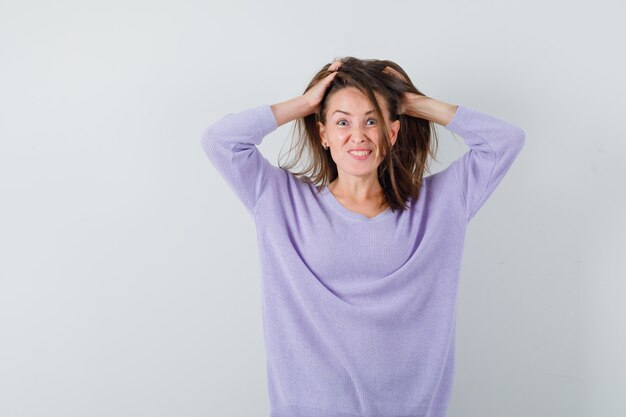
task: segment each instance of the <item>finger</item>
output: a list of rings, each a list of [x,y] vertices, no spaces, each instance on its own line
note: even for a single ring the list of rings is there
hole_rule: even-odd
[[[334,71],[338,69],[341,65],[342,64],[341,60],[340,60],[336,58],[329,67],[330,72],[331,71]]]
[[[324,78],[324,83],[326,89],[332,82],[334,78],[337,73],[338,72],[334,71],[332,72]]]
[[[388,66],[382,71],[388,74],[396,77],[404,81],[406,81],[403,75],[393,68]]]
[[[337,73],[336,71],[333,71],[320,80],[316,85],[323,86],[323,88],[327,88],[330,84]]]

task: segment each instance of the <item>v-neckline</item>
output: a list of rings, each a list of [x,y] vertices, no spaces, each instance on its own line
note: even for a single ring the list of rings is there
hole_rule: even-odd
[[[376,222],[381,220],[387,218],[393,214],[391,207],[387,207],[385,210],[370,218],[363,214],[352,211],[347,208],[337,200],[333,193],[330,190],[326,184],[320,193],[323,199],[337,212],[347,218],[358,221],[367,222]]]

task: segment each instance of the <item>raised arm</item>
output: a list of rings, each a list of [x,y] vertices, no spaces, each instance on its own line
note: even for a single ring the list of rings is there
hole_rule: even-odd
[[[500,119],[464,106],[448,104],[426,96],[410,96],[407,100],[407,113],[412,116],[426,119],[444,126],[453,133],[459,134],[470,148],[464,155],[453,162],[450,167],[455,176],[465,211],[467,222],[471,219],[494,191],[503,178],[522,148],[525,141],[525,133],[521,128]]]
[[[249,213],[253,214],[258,200],[266,185],[266,180],[271,163],[263,156],[256,145],[260,144],[264,137],[277,128],[277,123],[270,105],[265,104],[234,113],[227,114],[205,129],[201,136],[201,144],[205,154],[245,206]]]
[[[265,104],[234,113],[227,114],[204,130],[201,136],[201,145],[206,155],[245,206],[249,213],[254,215],[258,201],[267,186],[269,177],[281,174],[281,169],[271,164],[261,153],[257,147],[265,136],[287,122],[306,116],[316,111],[319,101],[335,75],[336,64],[330,68],[333,71],[319,81],[303,95],[272,105]]]
[[[517,156],[523,147],[525,140],[525,132],[521,128],[495,117],[464,106],[459,106],[453,118],[445,127],[452,132],[459,134],[471,149],[452,163],[451,167],[456,177],[466,211],[467,222],[473,217],[494,191],[512,165]]]
[[[314,109],[306,96],[302,95],[283,102],[271,105],[271,108],[277,121],[278,126],[280,126],[291,121],[308,115],[314,112]]]

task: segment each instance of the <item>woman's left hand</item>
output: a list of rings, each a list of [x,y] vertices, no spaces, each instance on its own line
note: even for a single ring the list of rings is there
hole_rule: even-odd
[[[424,95],[412,93],[405,93],[403,99],[398,107],[398,114],[405,114],[412,117],[422,118],[424,117],[423,112],[420,112],[420,108],[422,108],[430,98]],[[384,72],[406,82],[406,79],[397,71],[391,67],[387,66],[383,71]]]

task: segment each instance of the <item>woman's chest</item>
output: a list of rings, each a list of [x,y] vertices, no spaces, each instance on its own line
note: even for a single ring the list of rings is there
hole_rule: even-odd
[[[372,223],[328,219],[310,223],[297,223],[285,225],[285,235],[293,249],[309,270],[319,278],[331,282],[335,280],[375,280],[389,275],[402,266],[415,252],[419,231],[408,227],[394,227],[394,221]]]

